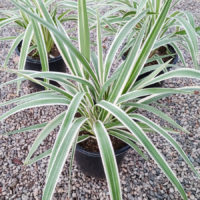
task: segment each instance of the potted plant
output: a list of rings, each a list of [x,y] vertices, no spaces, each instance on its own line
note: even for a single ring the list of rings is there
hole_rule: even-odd
[[[193,15],[189,12],[177,11],[173,11],[165,20],[158,38],[153,47],[145,68],[146,73],[138,77],[138,80],[142,78],[152,72],[151,69],[157,68],[156,64],[160,63],[165,62],[171,59],[171,64],[175,64],[177,63],[179,57],[182,63],[186,66],[185,59],[183,55],[183,48],[191,55],[195,69],[199,69],[199,56],[198,37],[199,27],[195,26],[195,21]],[[146,10],[147,14],[145,18],[138,23],[134,28],[132,28],[124,46],[121,52],[122,58],[126,59],[129,51],[135,41],[137,37],[138,31],[140,31],[144,23],[145,23],[147,27],[144,38],[147,38],[150,32],[153,25],[155,24],[158,17],[166,0],[152,1],[154,0],[146,1],[137,1],[112,1],[111,5],[119,8],[121,15],[119,18],[119,12],[115,15],[111,12],[112,15],[108,16],[107,19],[109,26],[107,26],[109,33],[116,34],[116,29],[112,28],[117,24],[122,26],[131,18],[138,15],[142,11]],[[177,1],[171,6],[173,7],[180,1]],[[154,68],[151,67],[155,64]],[[170,66],[167,68],[171,68],[171,65]]]
[[[107,54],[105,61],[103,63],[103,57],[101,37],[101,28],[98,13],[97,16],[97,37],[98,51],[97,62],[90,63],[90,43],[86,1],[78,0],[79,44],[80,51],[75,47],[66,35],[62,25],[56,26],[43,1],[37,0],[39,6],[43,17],[32,12],[23,5],[13,1],[15,5],[24,11],[29,17],[46,26],[55,38],[55,42],[63,57],[69,56],[72,61],[71,66],[74,73],[70,75],[65,73],[51,72],[18,71],[6,69],[0,69],[16,73],[21,77],[0,85],[2,86],[26,79],[30,80],[47,88],[48,90],[23,96],[1,104],[1,107],[15,102],[17,106],[0,116],[0,122],[11,115],[22,110],[33,107],[53,105],[67,105],[68,109],[46,124],[40,124],[26,128],[26,130],[40,129],[43,128],[33,144],[25,161],[25,164],[30,164],[47,156],[50,156],[45,187],[43,194],[43,200],[51,199],[63,167],[71,149],[72,149],[71,163],[73,161],[76,148],[78,152],[80,147],[78,143],[91,139],[96,139],[100,157],[102,161],[109,190],[111,199],[116,200],[122,199],[121,189],[118,170],[113,145],[113,137],[135,149],[139,154],[145,157],[140,147],[144,147],[147,152],[154,160],[177,189],[184,200],[187,199],[184,189],[171,169],[146,134],[149,131],[154,131],[166,139],[170,143],[186,162],[198,177],[200,177],[193,165],[184,152],[178,144],[169,133],[171,129],[166,129],[155,123],[150,119],[133,111],[137,109],[141,108],[154,113],[182,131],[187,132],[169,117],[148,104],[157,99],[170,94],[179,93],[187,93],[200,89],[199,87],[170,88],[148,88],[144,89],[144,87],[163,80],[175,77],[200,78],[200,72],[194,69],[178,69],[155,77],[168,63],[162,64],[148,76],[138,83],[136,80],[143,68],[150,54],[167,16],[172,2],[172,0],[167,0],[148,36],[144,41],[146,26],[144,25],[125,62],[110,76],[108,73],[113,64],[114,59],[121,45],[126,38],[127,34],[127,28],[135,26],[145,17],[145,12],[127,22],[127,23],[116,36]],[[34,152],[51,131],[60,124],[60,127],[53,148],[48,150],[39,156],[31,159]],[[48,80],[54,80],[61,84],[61,88],[40,80],[35,79],[36,76]],[[19,130],[8,134],[19,133]]]
[[[20,70],[27,69],[25,70],[45,71],[49,71],[66,72],[66,67],[65,63],[60,54],[55,44],[54,39],[51,35],[47,28],[42,25],[38,24],[35,20],[30,18],[24,11],[19,8],[15,7],[15,8],[11,7],[10,9],[0,10],[0,14],[3,16],[0,19],[0,28],[7,26],[12,23],[14,23],[19,26],[22,31],[16,36],[10,36],[0,39],[3,40],[13,40],[13,42],[3,65],[6,66],[15,49],[18,56],[20,56],[18,64],[18,69]],[[73,16],[66,16],[71,10],[71,9],[64,12],[58,14],[57,9],[57,2],[53,1],[49,1],[45,0],[44,3],[46,8],[49,12],[51,16],[54,21],[55,26],[57,26],[57,22],[62,23],[68,20],[74,20]],[[42,16],[38,7],[37,2],[33,0],[24,2],[31,12]],[[52,82],[55,84],[57,82]],[[19,3],[19,1],[15,1]]]

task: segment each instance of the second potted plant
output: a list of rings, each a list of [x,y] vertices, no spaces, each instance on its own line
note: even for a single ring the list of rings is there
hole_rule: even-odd
[[[66,60],[64,61],[60,54],[60,53],[49,30],[42,25],[38,24],[35,20],[30,18],[24,11],[16,7],[9,10],[1,10],[0,12],[3,16],[0,20],[0,29],[12,23],[14,23],[20,27],[22,31],[19,35],[15,37],[11,37],[1,38],[3,40],[8,40],[12,39],[13,41],[12,45],[6,58],[4,64],[6,66],[15,49],[19,58],[18,69],[20,70],[27,69],[25,70],[43,71],[47,71],[66,72]],[[64,16],[69,13],[69,11],[58,14],[57,11],[57,6],[55,1],[45,1],[44,4],[49,13],[54,21],[55,26],[66,21],[70,19]],[[37,1],[27,1],[23,2],[29,11],[35,14],[42,16],[38,5]],[[36,87],[42,87],[38,85],[34,84]],[[54,81],[51,83],[56,84],[56,82]]]

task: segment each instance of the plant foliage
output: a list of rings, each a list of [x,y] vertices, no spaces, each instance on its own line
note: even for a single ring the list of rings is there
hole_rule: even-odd
[[[181,77],[200,78],[200,72],[193,69],[177,69],[171,72],[156,76],[163,68],[165,64],[158,64],[156,73],[155,70],[141,82],[137,82],[137,78],[141,73],[150,55],[162,32],[166,22],[172,1],[168,0],[161,7],[154,23],[149,31],[149,35],[146,35],[146,23],[141,23],[146,17],[147,12],[143,11],[136,16],[129,19],[116,35],[114,40],[108,51],[105,59],[103,59],[102,44],[102,39],[101,18],[97,12],[96,16],[97,24],[96,28],[97,34],[98,54],[95,58],[91,60],[88,17],[90,11],[87,7],[85,0],[78,0],[79,50],[74,46],[63,26],[58,21],[56,26],[54,20],[46,5],[52,1],[44,2],[40,0],[35,0],[37,7],[40,12],[34,12],[26,2],[22,0],[12,0],[13,4],[25,14],[36,27],[35,31],[39,34],[41,26],[48,30],[65,61],[70,70],[70,74],[54,72],[38,72],[19,70],[5,70],[19,74],[19,78],[0,85],[2,86],[27,79],[35,82],[48,89],[45,91],[39,92],[20,97],[1,104],[0,107],[14,103],[18,105],[0,116],[1,121],[18,112],[33,107],[53,105],[67,105],[68,109],[47,123],[28,127],[24,130],[42,129],[29,151],[25,164],[29,164],[35,162],[49,155],[50,157],[47,173],[46,183],[43,194],[43,199],[48,200],[52,198],[54,190],[62,169],[71,149],[79,142],[90,137],[95,137],[97,141],[101,156],[107,181],[111,199],[116,200],[122,199],[122,195],[118,170],[111,141],[109,135],[119,138],[128,144],[141,155],[145,156],[140,148],[143,147],[149,155],[157,164],[175,187],[176,187],[183,199],[188,199],[183,187],[164,158],[156,147],[151,141],[147,134],[150,131],[156,132],[167,140],[175,149],[199,178],[199,175],[191,162],[178,144],[170,134],[170,129],[161,126],[155,123],[150,119],[135,112],[139,108],[155,114],[179,130],[187,132],[169,117],[149,104],[154,101],[165,96],[178,93],[183,94],[189,93],[200,89],[199,87],[167,88],[145,88],[147,86],[157,82],[175,77]],[[133,42],[133,46],[125,62],[121,64],[115,72],[110,74],[115,58],[120,47],[126,39],[130,27],[136,27],[140,22],[142,26],[138,33],[136,40]],[[49,149],[38,157],[31,159],[33,154],[38,147],[56,126],[60,126],[58,135],[52,149]],[[36,79],[34,79],[39,77],[49,80],[55,80],[63,87],[58,87]],[[79,136],[79,131],[86,130],[88,134],[84,137]],[[77,118],[75,113],[80,113],[82,117]],[[16,131],[9,134],[15,134],[21,131]]]

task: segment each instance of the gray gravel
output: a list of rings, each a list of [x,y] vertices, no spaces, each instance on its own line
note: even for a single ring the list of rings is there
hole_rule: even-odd
[[[42,190],[44,186],[45,176],[48,159],[44,159],[36,163],[31,166],[25,167],[22,163],[28,154],[28,150],[39,132],[27,132],[6,138],[0,135],[0,200],[40,200],[42,195]],[[130,149],[122,165],[120,176],[121,180],[124,200],[158,200],[168,200],[181,199],[178,193],[154,162],[150,159],[148,162],[139,157],[133,150]],[[174,95],[159,101],[160,105],[155,105],[160,109],[164,111],[180,124],[191,132],[187,135],[182,133],[174,136],[186,152],[196,168],[200,173],[200,95],[196,93],[192,95]],[[163,139],[155,135],[150,135],[154,144],[158,147],[165,157],[183,185],[190,200],[200,200],[200,183],[185,163],[169,144]],[[78,199],[82,200],[89,199],[98,199],[105,200],[109,199],[107,185],[106,181],[98,180],[86,176],[73,165],[72,195],[72,199]],[[30,109],[16,114],[9,118],[2,124],[0,124],[0,133],[10,130],[14,130],[26,126],[38,123],[42,123],[51,119],[57,114],[66,109],[64,106],[54,106],[42,108]],[[68,168],[69,164],[67,161],[59,182],[57,185],[54,200],[66,200],[68,188]],[[198,0],[192,0],[188,1],[184,0],[176,7],[186,10],[192,11],[199,21],[200,4]],[[192,85],[200,85],[200,81],[189,79],[174,79],[165,82],[165,87],[172,87]],[[16,97],[16,86],[12,85],[0,90],[0,96],[2,102]],[[52,134],[47,138],[34,155],[37,155],[52,146],[57,132],[55,129]],[[7,54],[10,44],[9,42],[0,42],[0,66]],[[15,35],[18,30],[13,25],[0,31],[0,37],[10,34]],[[19,95],[31,93],[35,90],[29,86],[28,82],[25,81],[22,86],[22,90]],[[15,75],[0,72],[0,83],[10,80],[16,77]],[[17,62],[17,58],[15,54],[9,63],[9,68],[16,68]],[[150,118],[162,125],[166,125],[166,123],[151,114]],[[0,8],[6,8],[11,5],[6,1],[0,0]],[[0,115],[10,108],[8,106],[0,109]],[[188,67],[191,67],[191,61],[186,53]]]

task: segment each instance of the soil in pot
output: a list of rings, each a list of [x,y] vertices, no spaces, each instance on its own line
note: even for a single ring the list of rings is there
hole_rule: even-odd
[[[177,55],[175,50],[171,45],[167,45],[167,47],[163,46],[162,46],[155,51],[151,56],[150,54],[150,58],[154,55],[156,54],[160,56],[167,56],[163,58],[162,57],[163,62],[167,62],[167,61],[171,60],[170,64],[176,64],[178,61],[178,55]],[[148,72],[147,72],[139,76],[137,80],[138,81],[149,75],[149,74],[153,72],[152,71]],[[161,87],[163,83],[164,82],[158,82],[160,83],[156,83],[148,86],[149,87]],[[156,61],[152,61],[154,62],[150,62],[145,65],[145,67],[146,67],[158,64],[158,62]],[[126,59],[130,50],[129,48],[123,55],[122,58],[124,60]],[[168,52],[172,52],[170,53],[174,55],[173,56],[169,55],[168,57],[167,54],[168,56]],[[160,75],[164,73],[163,71],[158,74]],[[169,66],[168,71],[170,68]]]
[[[66,72],[66,66],[56,47],[57,46],[54,46],[51,51],[49,55],[49,71],[60,72]],[[42,68],[41,63],[39,57],[36,53],[35,51],[31,51],[26,60],[25,69],[25,70],[42,71]],[[39,90],[43,90],[45,88],[35,83],[31,82],[29,83]],[[23,42],[20,42],[16,49],[16,54],[20,56],[20,51],[22,43]],[[54,81],[50,81],[50,83],[56,86],[60,86],[59,85],[58,83]],[[39,79],[37,80],[43,80],[41,79],[37,78]]]
[[[48,55],[49,60],[51,60],[52,59],[60,56],[60,54],[56,46],[54,45],[49,54]],[[39,56],[36,50],[31,51],[28,55],[28,58],[31,58],[35,60],[40,60]]]
[[[105,178],[105,175],[99,151],[96,140],[92,138],[89,139],[77,145],[77,146],[75,154],[75,159],[77,164],[79,168],[85,175],[90,176],[101,179]],[[123,142],[112,136],[110,136],[115,152],[116,159],[117,161],[118,167],[120,170],[121,163],[126,153],[130,147]],[[80,133],[83,134],[85,133]]]

